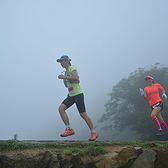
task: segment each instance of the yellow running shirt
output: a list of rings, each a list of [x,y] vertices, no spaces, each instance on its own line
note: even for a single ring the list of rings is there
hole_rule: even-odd
[[[72,97],[77,95],[83,93],[81,88],[79,84],[79,83],[76,82],[76,84],[74,81],[66,80],[67,87],[69,92],[69,96]],[[73,76],[71,75],[72,71],[76,70],[77,72],[77,69],[73,66],[69,66],[68,71],[66,71],[66,76]]]

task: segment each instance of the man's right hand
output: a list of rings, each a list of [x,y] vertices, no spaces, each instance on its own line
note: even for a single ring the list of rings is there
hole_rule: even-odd
[[[63,76],[62,74],[57,77],[60,79],[64,79],[64,74]]]

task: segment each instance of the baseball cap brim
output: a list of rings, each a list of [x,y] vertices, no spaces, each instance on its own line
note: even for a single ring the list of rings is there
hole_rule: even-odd
[[[62,56],[61,58],[57,59],[57,62],[60,62],[64,60],[68,60],[71,61],[71,59],[67,56]]]
[[[62,61],[66,59],[57,59],[57,62],[61,62]]]
[[[143,79],[147,80],[148,79],[152,79],[153,81],[153,77],[149,76],[147,76]]]

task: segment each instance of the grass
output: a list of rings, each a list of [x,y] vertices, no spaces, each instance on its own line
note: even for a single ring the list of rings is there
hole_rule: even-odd
[[[96,155],[105,153],[109,152],[103,147],[111,146],[115,146],[117,145],[122,146],[129,145],[136,146],[144,148],[150,148],[154,147],[161,148],[167,146],[168,146],[168,142],[166,141],[156,141],[154,142],[137,140],[133,141],[125,141],[121,142],[121,141],[116,142],[112,141],[92,142],[88,142],[78,141],[60,143],[54,142],[46,142],[48,143],[42,142],[37,143],[29,142],[25,142],[19,141],[17,140],[17,136],[15,136],[15,138],[11,140],[4,141],[0,141],[0,152],[4,151],[5,150],[19,150],[35,148],[56,148],[51,150],[55,151],[56,152],[63,152],[67,154],[72,154],[79,153],[92,155]],[[68,150],[67,149],[67,148],[73,148]]]
[[[83,154],[83,151],[77,148],[72,148],[74,149],[66,150],[65,153],[68,154]]]
[[[6,140],[8,141],[4,141],[0,142],[0,149],[1,151],[6,150],[20,150],[30,148],[38,147],[39,146],[34,144],[28,143],[20,142],[13,140]]]
[[[88,146],[88,147],[84,149],[83,153],[86,154],[94,156],[100,154],[105,154],[109,152],[104,148],[100,146],[95,146],[92,145]]]
[[[55,149],[49,150],[52,152],[61,153],[70,154],[70,155],[74,154],[89,155],[96,156],[94,155],[105,154],[109,152],[104,148],[100,146],[91,146],[93,145],[89,146],[86,148],[78,149],[80,148],[73,148],[68,150],[64,149]]]

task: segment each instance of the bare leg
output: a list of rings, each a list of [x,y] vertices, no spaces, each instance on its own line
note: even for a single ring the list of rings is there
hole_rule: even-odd
[[[93,129],[93,125],[92,121],[89,116],[88,116],[86,112],[82,112],[84,113],[80,113],[81,116],[85,121],[89,127],[91,131],[91,136],[89,140],[90,141],[94,141],[98,136],[98,135]]]
[[[62,119],[65,125],[69,125],[69,119],[65,111],[66,111],[67,107],[63,104],[62,103],[59,107],[59,112]]]
[[[168,127],[166,123],[163,119],[162,114],[161,116],[161,112],[160,112],[157,117],[162,127],[168,132]]]
[[[82,112],[84,113],[80,113],[81,116],[85,121],[89,127],[91,131],[93,129],[93,125],[92,121],[89,116],[88,116],[86,112]]]
[[[157,116],[157,117],[160,122],[161,123],[165,122],[164,121],[162,116],[160,112]]]
[[[152,112],[158,119],[160,122],[160,123],[164,122],[164,121],[160,113],[161,111],[161,107],[155,107]]]
[[[158,115],[160,114],[161,111],[161,107],[155,107],[152,112],[152,114],[154,114],[155,116],[158,117]],[[163,119],[163,118],[160,118],[160,119]],[[159,118],[158,118],[159,119]],[[160,121],[160,120],[159,120]]]
[[[155,107],[152,112],[151,115],[152,119],[157,127],[159,131],[158,135],[157,133],[156,136],[160,136],[160,135],[162,132],[162,130],[160,122],[157,117],[161,110],[161,107]]]

